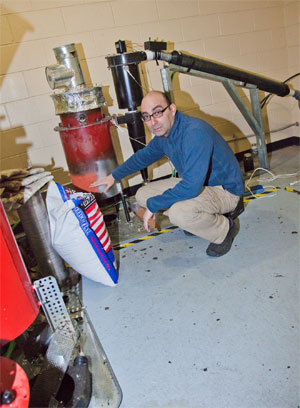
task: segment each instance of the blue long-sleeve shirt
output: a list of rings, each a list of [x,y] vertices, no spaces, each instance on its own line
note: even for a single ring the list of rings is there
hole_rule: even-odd
[[[156,136],[142,149],[138,151],[112,172],[114,179],[119,180],[148,166],[165,156],[169,158],[175,167],[181,180],[174,188],[166,190],[163,194],[152,197],[147,200],[147,207],[152,213],[168,208],[175,203],[181,201],[193,198],[199,195],[204,186],[215,186],[220,185],[233,194],[241,196],[244,190],[242,175],[239,164],[231,149],[217,131],[205,121],[177,112],[170,132],[168,137]]]

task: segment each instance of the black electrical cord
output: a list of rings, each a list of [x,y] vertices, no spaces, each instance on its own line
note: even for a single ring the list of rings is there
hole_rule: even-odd
[[[261,107],[262,110],[263,108],[267,102],[269,98],[274,94],[271,93],[267,95],[260,101]],[[300,75],[300,72],[299,72],[295,74],[284,81],[282,82],[285,83],[296,77]]]

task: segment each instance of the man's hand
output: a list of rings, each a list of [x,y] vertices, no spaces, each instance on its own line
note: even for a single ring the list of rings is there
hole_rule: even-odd
[[[152,213],[150,210],[146,209],[144,215],[143,214],[144,227],[148,233],[149,231],[150,233],[149,220],[154,219],[155,221],[155,213]]]
[[[102,177],[101,177],[91,184],[90,187],[92,188],[103,185],[107,185],[106,186],[104,190],[104,193],[106,193],[109,189],[113,185],[115,181],[115,180],[111,173],[110,175]]]

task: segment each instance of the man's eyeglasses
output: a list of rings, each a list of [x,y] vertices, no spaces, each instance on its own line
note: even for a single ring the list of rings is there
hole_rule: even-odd
[[[170,104],[163,108],[165,109],[155,111],[153,114],[150,114],[146,113],[142,114],[142,120],[145,122],[147,122],[151,120],[151,117],[155,118],[159,118],[163,116],[163,112],[164,113],[166,109],[170,107]]]

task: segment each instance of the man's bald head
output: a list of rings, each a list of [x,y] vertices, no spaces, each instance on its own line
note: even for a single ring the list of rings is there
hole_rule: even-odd
[[[143,104],[143,102],[149,100],[147,99],[153,100],[151,99],[156,99],[158,98],[164,101],[166,105],[172,104],[171,103],[167,95],[163,92],[155,90],[154,90],[152,91],[151,91],[145,95],[142,101],[142,106]]]
[[[142,115],[150,115],[150,120],[145,122],[147,126],[152,133],[157,136],[168,136],[171,129],[175,120],[176,108],[175,104],[171,103],[168,98],[163,92],[157,91],[151,91],[142,99],[141,107]],[[162,116],[157,118],[153,117],[153,113],[159,112],[163,111]]]

